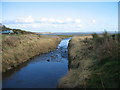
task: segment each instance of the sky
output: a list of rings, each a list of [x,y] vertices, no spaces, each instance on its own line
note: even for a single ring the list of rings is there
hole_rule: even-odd
[[[0,10],[1,13],[2,11],[2,20],[0,17],[0,21],[5,25],[8,27],[12,28],[16,28],[34,32],[97,32],[106,30],[109,31],[117,31],[118,29],[118,3],[116,2],[2,2],[2,5],[0,2],[0,6],[2,6],[2,10]]]

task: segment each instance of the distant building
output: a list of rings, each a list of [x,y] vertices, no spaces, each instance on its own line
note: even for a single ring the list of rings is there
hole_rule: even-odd
[[[0,31],[1,34],[11,34],[15,33],[11,30],[3,30],[5,31]]]

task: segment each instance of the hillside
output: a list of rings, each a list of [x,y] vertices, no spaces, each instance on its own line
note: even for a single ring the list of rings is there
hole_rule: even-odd
[[[24,30],[19,29],[15,29],[9,28],[4,25],[0,24],[0,31],[11,30],[15,33],[13,34],[35,34],[33,32],[29,32]]]

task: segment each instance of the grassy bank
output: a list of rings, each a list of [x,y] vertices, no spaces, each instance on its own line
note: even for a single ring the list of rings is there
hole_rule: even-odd
[[[91,38],[93,37],[89,36],[76,36],[78,37],[73,37],[69,44],[69,52],[68,50],[69,54],[69,70],[68,74],[61,79],[59,84],[58,87],[59,88],[71,88],[84,87],[82,86],[86,83],[84,82],[87,77],[88,79],[89,74],[90,76],[91,71],[87,69],[92,65],[91,58],[87,58],[89,57],[88,54],[89,52],[90,54],[91,49],[88,49],[92,47],[91,46],[90,44],[89,46],[87,41],[89,40],[90,41],[89,44],[93,43],[92,42]]]
[[[56,35],[63,39],[75,36],[73,35]]]
[[[55,49],[60,41],[60,38],[55,36],[56,37],[50,36],[43,36],[32,34],[28,34],[22,35],[24,34],[20,34],[16,35],[3,35],[2,38],[2,71],[5,72],[10,69],[17,66],[33,57],[40,54],[49,52],[50,51]]]
[[[84,37],[79,36],[77,37],[73,37],[69,45],[69,70],[68,74],[61,79],[59,84],[58,87],[61,88],[118,88],[119,86],[120,76],[119,78],[120,73],[119,71],[120,65],[119,67],[120,63],[118,60],[119,56],[118,50],[120,46],[118,42],[119,42],[119,35],[108,35],[106,32],[102,35],[93,34],[93,39],[92,37],[88,37],[82,36]]]

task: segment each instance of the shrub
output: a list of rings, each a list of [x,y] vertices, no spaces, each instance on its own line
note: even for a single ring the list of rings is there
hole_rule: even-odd
[[[105,62],[102,60],[108,60],[104,58],[109,58],[107,57],[111,58],[116,57],[116,56],[118,53],[118,35],[116,34],[114,34],[110,36],[109,37],[107,32],[105,32],[101,35],[104,37],[96,37],[94,41],[95,42],[94,46],[94,50],[96,54],[95,54],[98,60],[98,61],[103,62]],[[97,35],[96,35],[94,36],[99,36]]]
[[[93,35],[92,33],[93,39],[97,39],[99,37],[98,34],[94,33]]]
[[[104,31],[103,36],[105,38],[109,37],[108,36],[108,32],[106,31]]]
[[[93,35],[92,33],[93,40],[94,40],[96,44],[102,44],[103,42],[103,37],[100,37],[98,34],[94,33]]]

